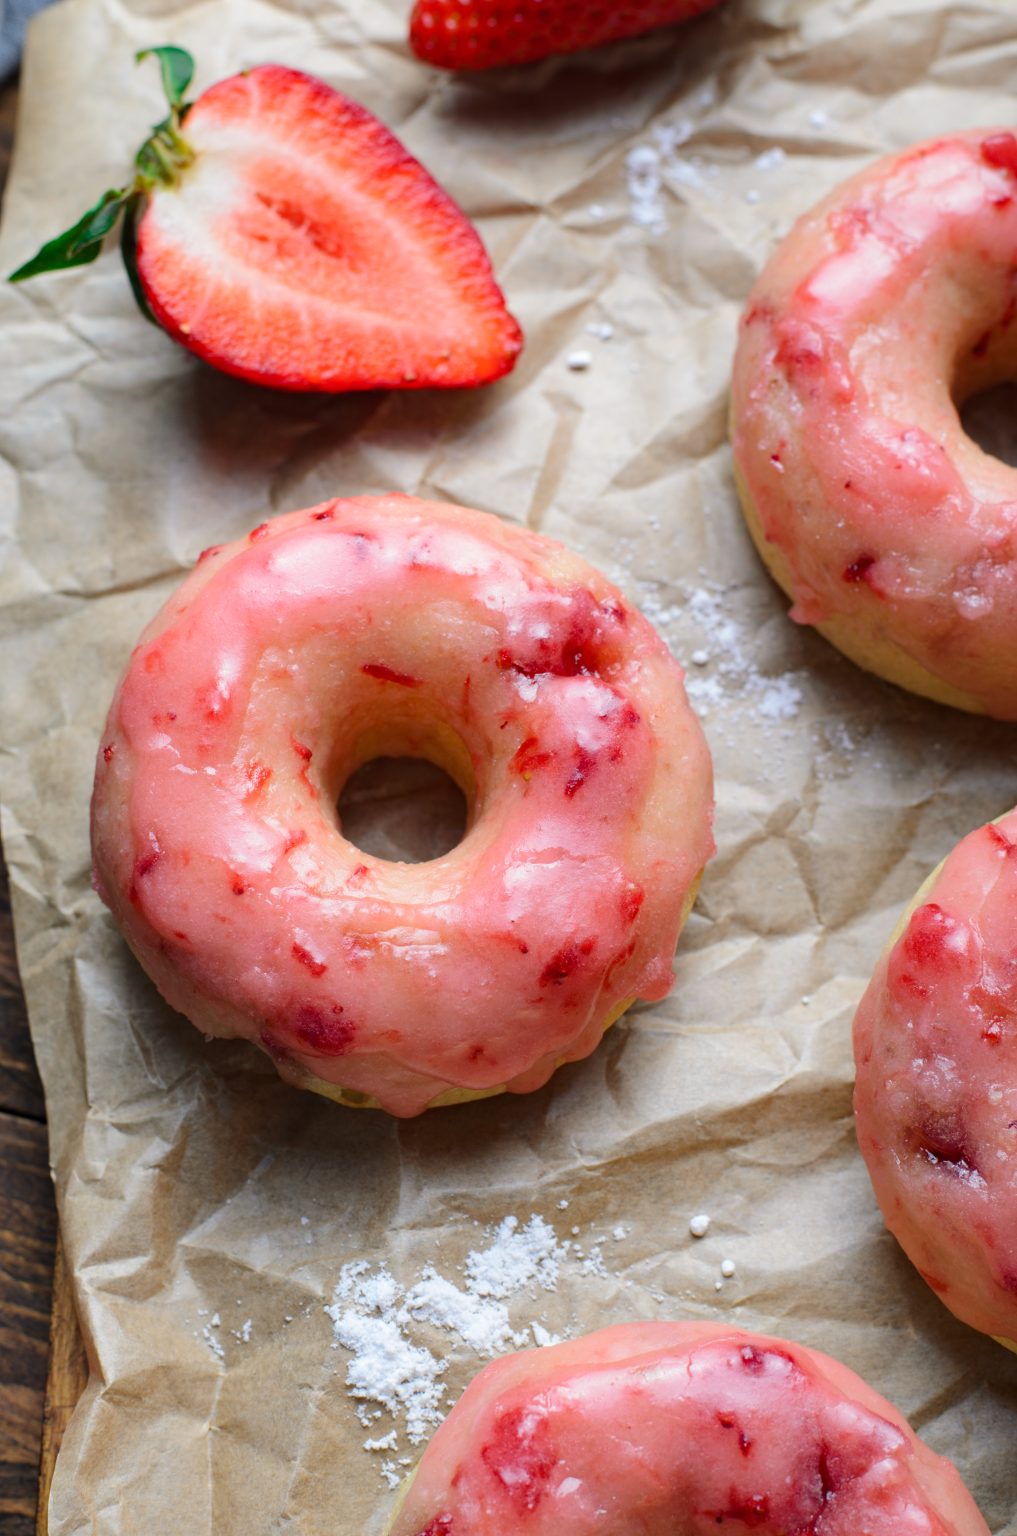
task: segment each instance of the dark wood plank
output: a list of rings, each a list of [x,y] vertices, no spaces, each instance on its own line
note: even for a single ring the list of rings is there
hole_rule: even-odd
[[[9,169],[13,146],[18,99],[18,80],[16,76],[0,88],[0,192],[5,184]]]
[[[16,963],[7,874],[0,842],[0,1111],[42,1120],[44,1116],[43,1092],[36,1068],[29,1033],[23,993]]]
[[[50,1328],[50,1295],[56,1233],[56,1220],[45,1127],[37,1122],[0,1113],[0,1526],[5,1536],[31,1536],[35,1529],[39,1451]]]
[[[56,1226],[52,1186],[49,1173],[43,1097],[30,1042],[23,994],[16,964],[6,869],[0,846],[0,1528],[5,1536],[32,1536],[36,1529],[40,1447],[51,1335],[61,1363],[54,1376],[55,1383],[64,1382],[77,1338],[76,1324],[69,1334],[67,1321],[70,1296],[66,1276],[59,1277],[63,1305],[58,1338],[56,1316],[50,1325],[50,1298]],[[5,183],[10,161],[17,107],[17,80],[0,87],[0,191]],[[65,1421],[55,1397],[48,1442],[54,1449]]]
[[[62,1244],[58,1238],[53,1280],[48,1377],[46,1382],[41,1454],[38,1483],[38,1504],[35,1536],[48,1536],[48,1503],[56,1457],[67,1425],[88,1378],[87,1361],[74,1309],[70,1279]]]
[[[0,1110],[42,1119],[44,1115],[44,1101],[30,1042],[23,995],[16,965],[6,869],[0,844]],[[11,157],[18,97],[18,88],[16,78],[0,88],[0,193],[5,185]]]

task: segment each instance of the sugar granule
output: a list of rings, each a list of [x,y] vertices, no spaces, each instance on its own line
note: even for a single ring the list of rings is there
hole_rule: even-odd
[[[487,1247],[470,1253],[466,1259],[467,1288],[473,1295],[505,1298],[534,1281],[545,1289],[553,1289],[558,1279],[560,1251],[555,1233],[548,1223],[535,1213],[523,1228],[514,1216],[507,1217],[498,1225],[493,1242]]]
[[[429,1267],[420,1279],[407,1293],[400,1315],[427,1322],[456,1334],[477,1353],[490,1355],[524,1346],[526,1336],[512,1331],[507,1310],[503,1302],[485,1298],[459,1288]]]
[[[406,1337],[394,1306],[401,1293],[394,1279],[383,1269],[371,1276],[364,1263],[344,1267],[333,1304],[324,1308],[331,1319],[336,1341],[351,1353],[345,1377],[353,1398],[378,1404],[393,1417],[404,1419],[408,1439],[419,1444],[441,1419],[441,1402],[446,1388],[440,1379],[446,1364]]]
[[[685,680],[688,697],[701,716],[733,703],[750,712],[755,722],[765,728],[786,724],[798,716],[803,700],[803,691],[792,671],[773,678],[761,672],[753,656],[753,639],[732,615],[723,591],[705,586],[689,589],[683,601],[664,602],[657,583],[644,583],[640,606],[647,617],[667,635],[668,629],[692,621],[706,644],[694,647],[689,654],[698,672]]]

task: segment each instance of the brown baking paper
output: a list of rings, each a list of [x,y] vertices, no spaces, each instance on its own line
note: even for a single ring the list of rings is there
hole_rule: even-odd
[[[198,89],[239,68],[272,59],[318,73],[388,121],[479,224],[528,345],[513,378],[478,392],[304,399],[262,392],[200,366],[139,318],[117,259],[2,293],[0,653],[3,829],[35,1045],[46,1088],[60,1216],[93,1374],[58,1459],[50,1516],[52,1536],[378,1532],[392,1498],[364,1441],[392,1424],[361,1425],[325,1310],[344,1265],[363,1259],[410,1285],[429,1263],[461,1286],[463,1259],[502,1218],[540,1216],[578,1248],[551,1291],[533,1287],[509,1301],[513,1325],[572,1334],[624,1318],[719,1318],[793,1337],[838,1356],[890,1398],[966,1478],[993,1532],[1017,1533],[1017,1360],[953,1320],[885,1233],[851,1129],[852,1010],[900,907],[957,838],[1017,800],[1014,731],[910,698],[869,678],[791,622],[742,531],[724,433],[728,375],[738,309],[760,264],[797,214],[872,156],[936,132],[1015,120],[1017,7],[988,0],[733,0],[702,21],[586,57],[470,81],[436,76],[405,49],[406,0],[223,0],[187,8],[170,0],[66,0],[36,22],[27,52],[16,160],[0,249],[8,271],[124,173],[128,154],[160,112],[154,66],[133,67],[135,49],[173,41],[195,52]],[[154,995],[89,886],[87,808],[96,742],[113,687],[139,632],[205,545],[236,537],[267,515],[337,495],[394,490],[459,500],[561,537],[603,568],[651,615],[689,671],[716,759],[718,849],[680,949],[674,995],[625,1017],[590,1060],[561,1071],[545,1090],[400,1122],[297,1094],[250,1048],[206,1042]],[[482,1358],[447,1333],[433,1332],[451,1404]],[[701,1242],[687,1228],[697,1210],[713,1217]],[[417,1454],[400,1430],[396,1459]]]

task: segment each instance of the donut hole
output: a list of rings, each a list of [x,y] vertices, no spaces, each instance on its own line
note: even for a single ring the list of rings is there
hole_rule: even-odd
[[[984,453],[1013,468],[1017,467],[1017,382],[1005,381],[971,393],[959,404],[959,415],[964,432]]]
[[[421,757],[376,756],[361,765],[349,776],[338,798],[338,812],[343,836],[364,853],[389,861],[405,863],[423,863],[442,857],[460,844],[467,830],[468,802],[463,790],[440,765]]]

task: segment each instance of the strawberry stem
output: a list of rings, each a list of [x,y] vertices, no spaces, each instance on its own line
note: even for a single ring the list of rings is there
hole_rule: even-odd
[[[137,63],[152,55],[159,60],[162,82],[170,111],[167,117],[156,125],[135,156],[135,177],[127,187],[109,190],[70,228],[44,244],[36,254],[9,276],[9,281],[18,282],[44,272],[67,269],[93,262],[99,256],[105,240],[123,214],[131,227],[121,244],[133,290],[143,313],[150,316],[133,263],[134,230],[151,189],[157,185],[172,188],[196,156],[179,130],[189,107],[183,98],[195,71],[192,57],[184,50],[169,45],[140,51],[136,56]]]

